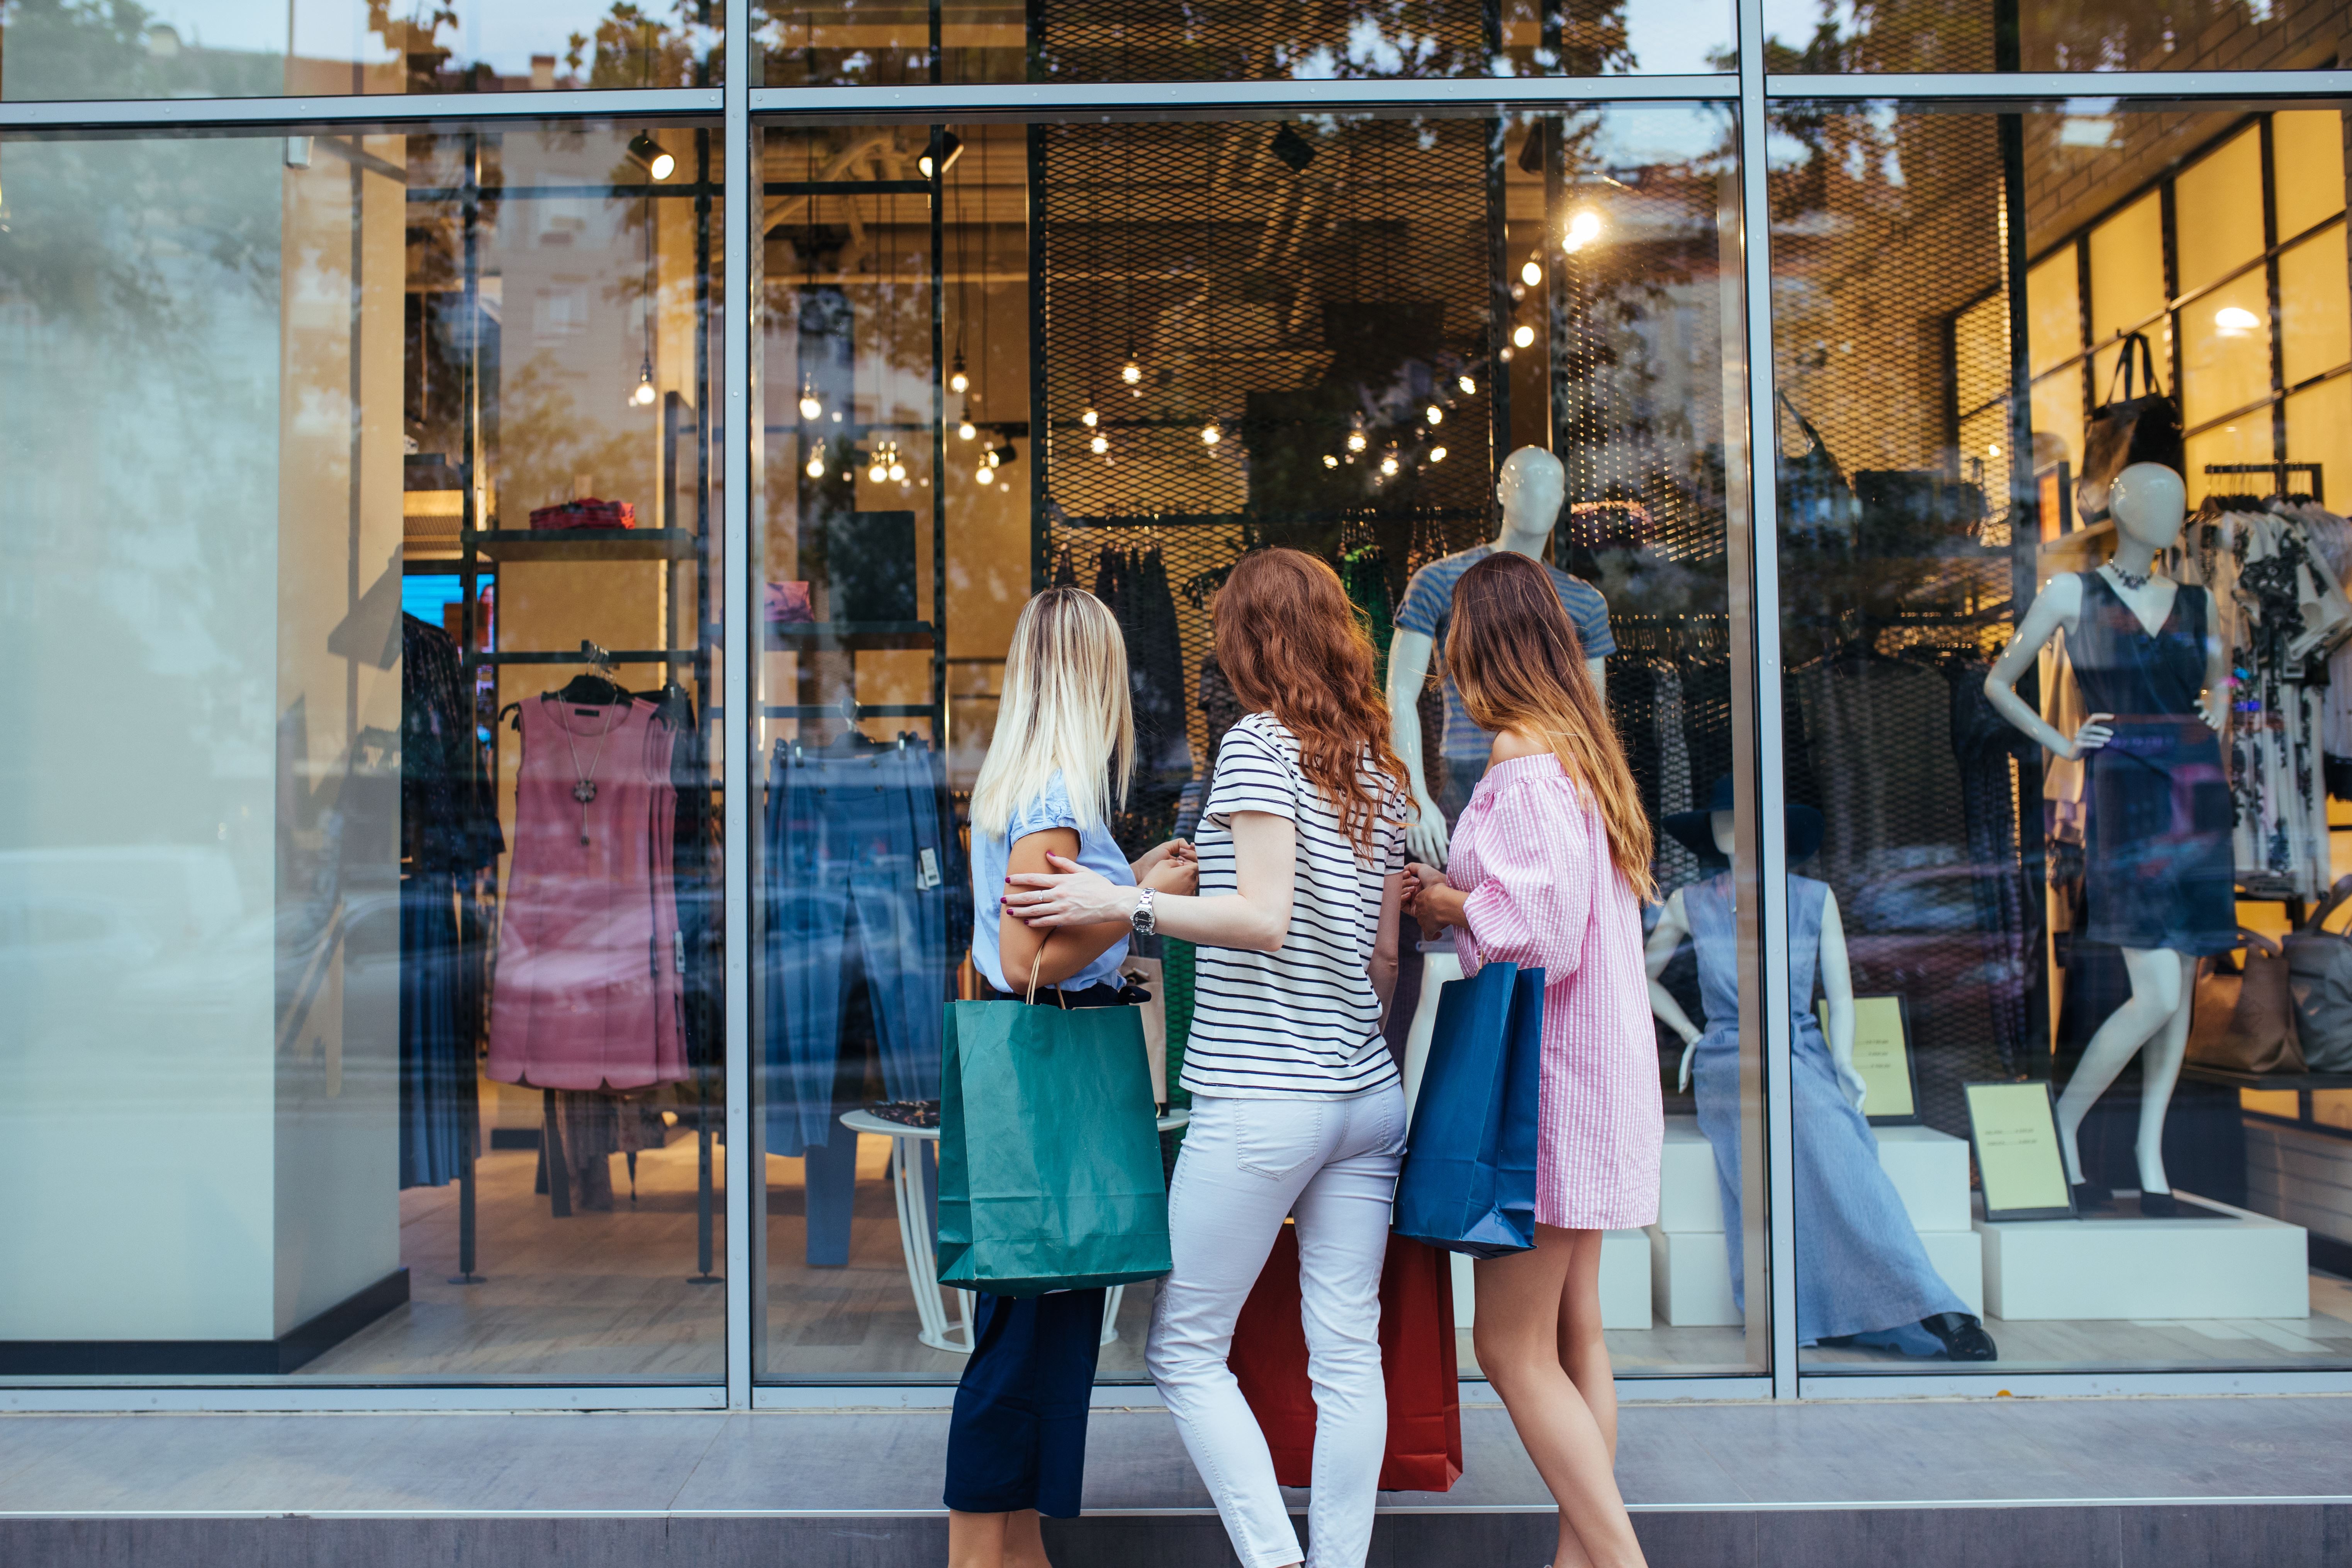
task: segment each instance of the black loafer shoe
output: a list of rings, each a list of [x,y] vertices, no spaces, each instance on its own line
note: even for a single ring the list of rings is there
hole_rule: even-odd
[[[1922,1319],[1920,1325],[1944,1344],[1948,1360],[1956,1361],[1992,1361],[1997,1359],[1997,1348],[1976,1315],[1958,1312],[1943,1312]]]
[[[2114,1191],[2104,1184],[2088,1181],[2074,1183],[2072,1190],[2077,1214],[2113,1206]]]
[[[2180,1213],[2178,1199],[2169,1191],[2163,1193],[2143,1193],[2138,1199],[2139,1213],[2145,1217],[2175,1217]]]

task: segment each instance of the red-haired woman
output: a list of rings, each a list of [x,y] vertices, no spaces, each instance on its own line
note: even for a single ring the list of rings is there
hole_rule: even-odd
[[[1407,798],[1368,638],[1331,567],[1300,552],[1276,548],[1244,556],[1214,600],[1216,658],[1249,713],[1223,736],[1197,837],[1199,895],[1155,897],[1056,860],[1059,876],[1013,876],[1033,891],[1005,897],[1036,926],[1125,919],[1199,943],[1195,1009],[1181,1081],[1193,1097],[1192,1121],[1169,1193],[1173,1271],[1160,1286],[1147,1351],[1148,1365],[1218,1507],[1244,1568],[1280,1568],[1302,1561],[1263,1434],[1225,1363],[1236,1318],[1287,1215],[1297,1217],[1305,1331],[1318,1408],[1309,1531],[1319,1568],[1364,1563],[1388,1426],[1380,1352],[1378,1290],[1406,1121],[1399,1076],[1381,1031],[1394,975]]]
[[[1423,924],[1456,927],[1466,973],[1496,960],[1545,970],[1535,1248],[1476,1264],[1476,1355],[1560,1508],[1556,1563],[1613,1568],[1643,1561],[1613,1477],[1616,1409],[1597,1289],[1603,1232],[1656,1219],[1663,1127],[1655,1037],[1650,1018],[1639,898],[1653,896],[1651,831],[1616,737],[1587,671],[1577,633],[1544,569],[1524,556],[1498,553],[1473,564],[1456,586],[1444,659],[1473,720],[1496,736],[1489,764],[1456,826],[1446,873],[1416,863],[1408,906]]]

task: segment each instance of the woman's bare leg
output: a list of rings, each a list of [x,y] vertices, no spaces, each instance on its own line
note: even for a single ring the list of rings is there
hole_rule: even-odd
[[[1043,1544],[1039,1514],[1034,1509],[991,1514],[949,1510],[949,1568],[1049,1568]]]
[[[1524,1446],[1560,1508],[1556,1568],[1638,1568],[1644,1561],[1613,1477],[1614,1394],[1607,1396],[1606,1426],[1580,1388],[1583,1382],[1605,1386],[1610,1376],[1599,1331],[1598,1262],[1602,1233],[1538,1226],[1535,1249],[1476,1264],[1477,1312],[1473,1333],[1479,1365],[1506,1405]]]

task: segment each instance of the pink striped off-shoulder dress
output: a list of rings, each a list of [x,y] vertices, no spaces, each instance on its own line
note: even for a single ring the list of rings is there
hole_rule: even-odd
[[[1487,769],[1460,818],[1450,848],[1448,883],[1465,893],[1468,935],[1459,942],[1465,974],[1493,960],[1546,970],[1536,1219],[1541,1224],[1578,1230],[1646,1226],[1657,1216],[1663,1131],[1660,1074],[1643,961],[1642,923],[1636,896],[1611,859],[1603,819],[1585,794],[1567,779],[1556,756],[1545,753],[1499,763]]]

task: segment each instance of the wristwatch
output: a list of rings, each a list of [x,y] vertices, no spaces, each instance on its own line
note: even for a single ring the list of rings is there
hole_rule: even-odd
[[[1156,890],[1150,888],[1139,889],[1138,903],[1130,914],[1130,923],[1135,934],[1147,937],[1155,933],[1156,917],[1154,908]]]

